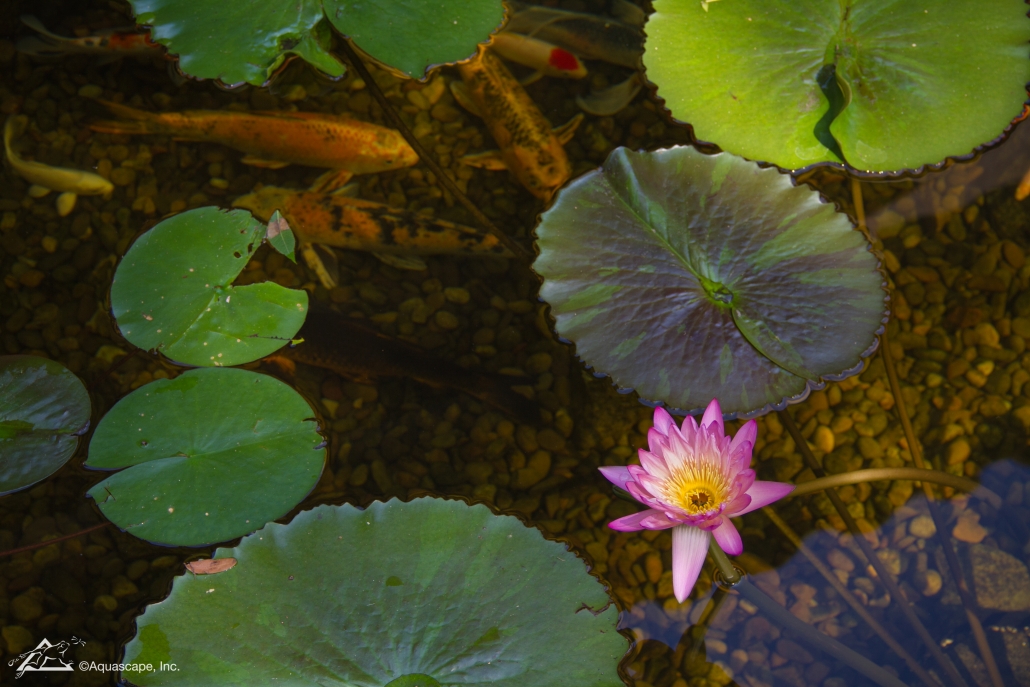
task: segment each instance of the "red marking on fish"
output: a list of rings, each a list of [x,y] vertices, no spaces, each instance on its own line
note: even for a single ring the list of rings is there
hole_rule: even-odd
[[[558,69],[566,71],[576,71],[580,67],[578,58],[566,50],[559,48],[554,48],[551,52],[548,60],[550,65]]]

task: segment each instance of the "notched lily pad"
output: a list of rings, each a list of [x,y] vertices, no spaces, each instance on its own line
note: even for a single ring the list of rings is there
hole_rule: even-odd
[[[210,206],[183,212],[159,223],[134,243],[117,268],[111,291],[112,310],[124,337],[140,348],[159,351],[174,361],[197,366],[232,366],[259,359],[282,347],[296,334],[305,319],[308,306],[307,293],[267,282],[235,287],[231,285],[264,239],[267,229],[244,210],[224,211]]]
[[[211,577],[176,577],[169,597],[137,618],[137,634],[125,649],[125,663],[175,663],[181,669],[130,676],[135,685],[337,684],[358,687],[417,687],[476,685],[503,687],[550,687],[555,685],[622,687],[616,668],[627,648],[627,640],[616,631],[618,613],[599,582],[587,573],[586,565],[563,545],[547,540],[512,516],[495,516],[484,505],[469,506],[461,502],[424,498],[409,502],[374,502],[364,511],[348,506],[323,506],[298,514],[289,525],[272,524],[242,540],[236,548],[216,550],[215,559],[231,556],[239,561],[235,568]]]
[[[200,368],[186,372],[172,380],[158,380],[139,388],[119,401],[100,422],[92,437],[86,467],[118,471],[88,491],[106,517],[129,533],[155,543],[180,546],[197,546],[230,540],[253,531],[288,512],[308,494],[320,477],[325,457],[324,442],[312,417],[313,411],[298,393],[277,379],[245,370]]]
[[[328,75],[338,77],[344,74],[344,66],[330,53],[331,31],[325,19],[321,0],[299,0],[295,2],[224,2],[220,0],[129,0],[139,24],[151,27],[151,37],[179,58],[179,65],[183,72],[199,78],[216,79],[230,85],[245,83],[264,85],[289,55],[298,55]]]
[[[843,162],[863,172],[913,169],[963,155],[999,137],[1021,110],[1030,76],[1027,45],[1030,40],[1030,22],[1024,0],[955,0],[929,3],[910,0],[731,0],[706,5],[696,0],[654,0],[655,13],[649,17],[644,61],[648,76],[676,118],[691,123],[699,139],[715,143],[727,151],[792,170],[824,161]]]
[[[621,386],[636,389],[642,397],[690,412],[704,407],[713,398],[718,398],[726,414],[758,414],[804,397],[813,386],[860,370],[861,357],[874,351],[877,332],[887,317],[884,279],[863,235],[854,229],[849,220],[805,186],[794,187],[788,176],[729,154],[707,156],[688,146],[645,153],[616,148],[600,170],[583,175],[562,191],[537,228],[539,255],[534,267],[544,279],[540,295],[551,305],[560,335],[575,342],[581,358]]]
[[[0,496],[32,485],[53,474],[71,458],[77,448],[79,436],[86,432],[89,426],[91,405],[88,393],[78,377],[59,363],[38,356],[0,356]]]

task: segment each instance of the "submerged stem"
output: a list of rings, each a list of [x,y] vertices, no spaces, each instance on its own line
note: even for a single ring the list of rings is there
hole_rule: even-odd
[[[913,610],[909,601],[875,552],[848,511],[834,487],[825,491],[847,528],[881,581],[910,625],[953,685],[967,687],[967,684],[955,667],[938,645]],[[782,410],[777,412],[782,423],[787,429],[809,467],[818,478],[826,475],[816,459],[789,412]]]
[[[497,227],[457,186],[447,173],[430,155],[403,121],[372,77],[362,59],[346,37],[341,37],[338,42],[343,52],[384,112],[404,138],[439,181],[472,215],[480,225],[497,238],[516,258],[528,261],[531,257],[529,252]]]
[[[997,509],[1003,504],[1003,498],[972,480],[936,470],[921,468],[871,468],[827,476],[799,484],[795,488],[788,496],[800,496],[831,488],[868,482],[887,480],[908,480],[927,483],[936,483],[968,492],[974,492]]]
[[[739,573],[715,539],[710,535],[709,552],[724,581],[731,586],[736,585],[742,578]]]
[[[38,549],[57,543],[93,532],[111,525],[111,522],[107,522],[67,535],[6,551],[0,552],[0,558]]]
[[[817,556],[813,551],[806,546],[800,536],[769,505],[761,510],[791,542],[795,547],[816,569],[853,610],[908,666],[928,687],[940,687],[940,683],[931,676],[888,632],[866,609]]]
[[[935,524],[936,531],[935,536],[943,551],[950,576],[954,580],[979,652],[988,672],[993,687],[1005,687],[998,666],[980,621],[975,612],[976,606],[951,541],[946,535],[946,523],[940,512],[933,492],[929,485],[929,480],[923,480],[922,486],[930,514]],[[920,443],[916,437],[901,392],[900,384],[890,347],[886,327],[881,336],[881,354],[887,373],[889,385],[895,400],[894,405],[902,425],[913,461],[920,470],[926,467]],[[996,504],[992,499],[992,505],[999,509],[1001,505],[1001,500],[998,496]]]

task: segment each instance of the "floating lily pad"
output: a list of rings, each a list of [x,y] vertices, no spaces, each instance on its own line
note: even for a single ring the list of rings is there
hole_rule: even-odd
[[[320,0],[233,2],[215,0],[130,0],[138,23],[151,27],[152,38],[178,57],[181,70],[195,77],[218,79],[227,84],[248,83],[262,86],[289,55],[298,55],[332,77],[343,75],[344,67],[330,52],[332,37],[329,23],[375,58],[417,79],[432,65],[457,61],[474,55],[477,43],[487,40],[503,21],[504,10],[501,0],[444,0],[428,3],[423,0]]]
[[[616,632],[617,612],[600,584],[573,553],[510,516],[495,516],[485,506],[425,498],[409,502],[375,502],[363,511],[350,506],[323,506],[301,513],[288,525],[271,524],[231,549],[219,549],[213,558],[233,557],[239,562],[232,569],[207,577],[176,577],[169,597],[137,618],[137,634],[125,650],[125,663],[175,663],[180,670],[130,676],[138,685],[345,685],[349,687],[493,685],[497,687],[622,686],[615,668],[627,649],[627,640]]]
[[[244,210],[224,211],[211,206],[188,211],[160,222],[135,242],[118,266],[111,289],[112,309],[124,338],[142,349],[157,350],[175,361],[195,366],[232,366],[260,359],[288,343],[303,323],[308,309],[307,293],[268,282],[232,287],[233,280],[239,275],[265,236],[266,227]]]
[[[106,517],[130,533],[148,541],[168,545],[197,546],[230,540],[258,529],[267,522],[283,516],[310,492],[322,472],[325,453],[310,407],[298,393],[275,378],[239,369],[194,369],[171,380],[159,380],[143,386],[119,401],[102,419],[92,437],[86,467],[109,470],[122,469],[88,491]]]
[[[534,267],[544,279],[540,295],[551,305],[560,335],[574,341],[581,358],[621,386],[635,388],[642,397],[685,410],[697,410],[716,397],[727,414],[761,412],[804,397],[811,385],[857,371],[862,356],[870,353],[886,314],[884,280],[866,240],[845,217],[806,186],[793,186],[788,176],[725,153],[709,157],[688,146],[637,154],[618,147],[600,169],[580,177],[563,190],[537,227],[539,255]]]
[[[912,169],[964,154],[998,137],[1021,110],[1030,76],[1027,44],[1030,39],[1030,22],[1024,0],[953,0],[945,3],[904,0],[732,0],[704,3],[693,0],[654,0],[655,13],[648,20],[645,61],[648,76],[676,118],[692,123],[698,139],[714,142],[729,152],[793,169],[824,161],[844,161],[855,169],[877,171]]]
[[[79,378],[57,362],[36,356],[17,355],[0,357],[0,496],[32,485],[53,474],[71,458],[78,446],[78,437],[88,429],[91,409],[90,397]]]
[[[295,2],[224,2],[220,0],[129,0],[139,24],[151,27],[151,37],[179,58],[179,65],[183,72],[199,78],[217,79],[227,84],[250,83],[258,86],[266,83],[288,55],[296,54],[331,76],[342,76],[345,67],[329,53],[331,30],[325,19],[321,0],[299,0]]]

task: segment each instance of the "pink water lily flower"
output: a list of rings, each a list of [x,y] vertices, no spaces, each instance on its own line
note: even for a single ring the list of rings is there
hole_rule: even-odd
[[[721,409],[717,400],[711,400],[699,425],[688,415],[679,428],[665,409],[655,408],[653,428],[648,431],[649,450],[639,449],[640,465],[599,468],[607,479],[650,508],[644,511],[614,520],[608,527],[620,531],[656,530],[672,528],[673,591],[678,601],[683,602],[693,588],[708,551],[710,536],[729,554],[738,555],[743,551],[742,539],[729,518],[750,512],[782,498],[794,489],[794,485],[768,481],[756,481],[755,471],[749,468],[758,427],[754,420],[747,422],[732,439],[726,436]]]

